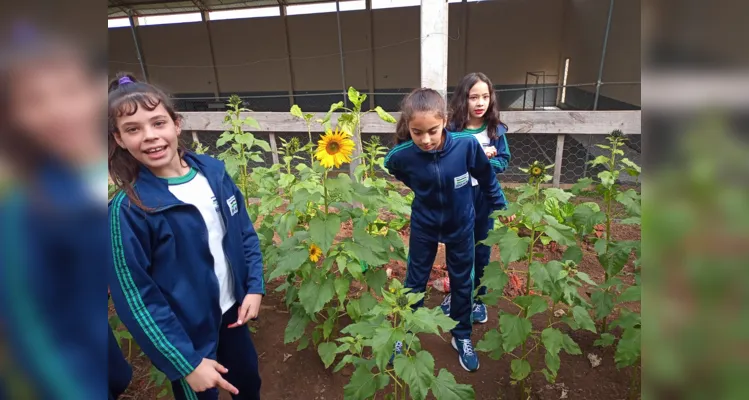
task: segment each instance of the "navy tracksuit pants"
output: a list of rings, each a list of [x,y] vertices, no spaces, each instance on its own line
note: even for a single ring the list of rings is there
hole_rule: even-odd
[[[237,322],[239,303],[230,308],[222,317],[216,361],[228,369],[229,373],[222,375],[225,379],[239,390],[239,395],[231,397],[236,400],[256,400],[260,399],[261,380],[258,368],[258,356],[250,335],[249,328],[245,326],[233,328],[226,328],[230,324]],[[219,390],[215,388],[199,393],[193,393],[186,381],[184,379],[177,381],[171,381],[175,400],[219,400]]]
[[[487,290],[485,286],[481,286],[481,280],[484,274],[484,271],[490,260],[491,251],[491,247],[482,244],[478,244],[479,241],[484,240],[488,237],[488,232],[494,228],[494,219],[490,218],[490,215],[493,211],[485,197],[481,191],[479,186],[473,186],[475,216],[474,237],[476,243],[475,248],[475,268],[474,287],[479,288],[478,295],[485,295]]]
[[[472,330],[472,301],[474,266],[474,239],[471,235],[459,242],[445,243],[447,267],[450,281],[452,296],[450,316],[459,323],[451,332],[456,339],[465,339],[470,338]],[[412,231],[409,242],[409,252],[405,287],[411,288],[413,293],[420,293],[425,291],[437,252],[438,242],[432,239],[428,239],[428,235]],[[423,301],[414,306],[419,307],[423,306]]]

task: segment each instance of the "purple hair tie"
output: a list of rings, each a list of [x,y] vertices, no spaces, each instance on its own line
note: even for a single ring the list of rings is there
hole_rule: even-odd
[[[119,85],[122,85],[130,83],[135,83],[128,77],[127,76],[120,78],[118,81]]]

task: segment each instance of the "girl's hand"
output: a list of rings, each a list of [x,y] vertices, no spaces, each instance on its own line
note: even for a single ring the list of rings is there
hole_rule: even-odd
[[[513,222],[516,218],[516,216],[514,214],[508,217],[504,217],[500,216],[499,219],[503,224],[508,224],[509,222]]]
[[[250,294],[246,295],[238,312],[238,318],[237,322],[229,325],[228,328],[233,328],[244,325],[249,320],[257,318],[260,309],[260,305],[262,300],[262,294]]]
[[[229,370],[217,362],[210,359],[204,358],[195,370],[185,377],[192,390],[196,392],[203,392],[211,388],[220,387],[235,395],[239,393],[238,389],[224,379],[221,375],[227,373]]]
[[[497,155],[497,151],[495,147],[491,146],[490,147],[486,147],[485,146],[484,151],[488,158],[491,158]]]

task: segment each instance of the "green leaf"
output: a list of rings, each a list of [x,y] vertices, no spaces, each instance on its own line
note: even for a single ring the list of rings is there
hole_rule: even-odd
[[[524,359],[515,359],[511,361],[511,379],[518,381],[525,379],[529,375],[531,371],[531,366],[529,362]]]
[[[595,346],[604,347],[611,346],[615,341],[615,336],[609,333],[603,333],[600,338],[595,341],[594,344]]]
[[[557,188],[550,188],[542,190],[546,198],[556,198],[559,202],[564,203],[568,202],[574,195],[573,193],[567,192],[561,189]]]
[[[590,285],[597,286],[596,282],[591,279],[587,273],[578,271],[575,276],[582,281]]]
[[[482,285],[486,286],[486,288],[493,291],[497,291],[501,293],[507,284],[509,280],[509,278],[505,272],[501,268],[500,263],[495,261],[489,263],[485,268],[484,276],[481,280]]]
[[[529,237],[519,237],[516,232],[505,227],[499,229],[501,230],[506,230],[499,241],[499,248],[503,250],[500,253],[502,261],[504,265],[509,265],[509,263],[516,261],[526,256],[531,240]]]
[[[334,240],[335,236],[339,233],[341,224],[340,217],[334,214],[328,214],[323,221],[320,214],[313,218],[309,223],[309,229],[310,237],[322,250],[323,254],[327,254]]]
[[[450,330],[457,326],[457,322],[445,315],[439,308],[429,309],[425,307],[420,307],[409,317],[407,321],[410,326],[410,330],[416,333],[424,333],[439,334],[439,328],[444,332]]]
[[[498,330],[493,329],[486,332],[483,338],[477,343],[476,350],[479,351],[489,353],[489,357],[495,360],[501,359],[504,354],[502,347],[502,336]]]
[[[328,178],[326,182],[327,189],[333,193],[335,193],[340,196],[341,201],[348,203],[350,203],[353,201],[352,192],[352,182],[350,177],[346,174],[339,174],[337,178],[333,179]]]
[[[599,255],[598,259],[604,269],[608,274],[609,277],[613,277],[619,274],[619,273],[629,259],[631,251],[636,247],[636,243],[633,241],[621,241],[617,242],[610,242],[608,252]]]
[[[378,295],[382,296],[382,292],[385,287],[387,280],[387,274],[385,268],[381,268],[377,269],[370,269],[366,272],[365,276],[366,282],[369,288],[373,289]]]
[[[304,335],[299,339],[299,343],[297,347],[297,351],[301,351],[305,349],[309,346],[310,342],[309,341],[309,337]]]
[[[383,371],[393,353],[396,341],[403,341],[406,337],[406,332],[402,327],[394,328],[388,325],[389,326],[381,326],[375,329],[374,336],[372,339],[372,352],[374,353],[379,369]]]
[[[291,115],[301,118],[304,118],[301,108],[297,105],[295,104],[291,107],[290,111]]]
[[[360,98],[360,94],[357,90],[352,87],[349,87],[348,92],[347,91],[349,101],[355,105],[359,106],[361,105]]]
[[[545,209],[543,204],[535,204],[530,202],[523,204],[522,212],[528,219],[532,224],[537,225],[540,223],[545,214]]]
[[[223,146],[227,143],[233,140],[234,136],[233,134],[225,132],[219,138],[216,143],[216,147],[219,148]]]
[[[586,235],[591,233],[596,225],[603,223],[605,220],[605,214],[599,211],[593,209],[586,203],[577,205],[571,219],[572,224],[574,225],[580,235]]]
[[[597,156],[594,160],[592,160],[588,163],[592,165],[592,166],[601,165],[608,165],[610,161],[610,158],[602,155],[599,155],[601,156]]]
[[[255,145],[259,147],[264,151],[266,152],[270,152],[271,150],[270,144],[266,141],[261,139],[257,139],[255,142]]]
[[[351,354],[346,354],[342,359],[336,366],[333,371],[335,373],[339,372],[342,369],[348,364],[353,362],[355,357]]]
[[[359,322],[345,326],[340,332],[346,334],[353,336],[360,336],[368,338],[372,337],[376,329],[381,327],[383,322],[385,318],[381,316],[373,318],[365,319]]]
[[[615,198],[616,201],[624,205],[629,215],[634,216],[641,216],[641,197],[634,189],[630,189],[619,193]]]
[[[326,369],[330,367],[334,361],[337,353],[336,352],[338,346],[332,342],[325,342],[318,345],[318,353],[325,366]]]
[[[577,355],[582,354],[582,353],[579,347],[569,335],[565,334],[563,334],[563,338],[562,347],[565,351],[567,353],[571,355]]]
[[[388,262],[387,255],[380,256],[379,254],[373,252],[371,249],[356,242],[346,242],[346,248],[354,254],[356,258],[367,263],[371,267],[383,265]]]
[[[394,117],[393,118],[390,114],[383,110],[381,106],[376,106],[375,111],[382,120],[386,122],[393,123],[397,123],[397,122]]]
[[[545,214],[544,218],[548,224],[544,226],[544,232],[559,244],[567,246],[572,246],[576,245],[574,230],[568,226],[560,224],[554,217]]]
[[[577,264],[581,263],[583,256],[582,250],[577,246],[569,246],[562,256],[562,260],[569,260],[573,261]]]
[[[363,364],[360,364],[352,375],[349,383],[344,388],[344,399],[349,400],[359,400],[372,398],[377,391],[381,390],[387,386],[389,382],[389,376],[386,374],[373,374],[370,368]]]
[[[528,311],[527,318],[529,318],[536,314],[544,312],[549,307],[545,299],[539,296],[531,295],[527,295],[523,296],[518,296],[512,301]]]
[[[639,217],[631,217],[623,219],[620,222],[620,224],[625,225],[641,225],[641,218]]]
[[[559,369],[561,364],[561,360],[558,353],[553,353],[547,352],[545,355],[545,359],[546,365],[549,371],[549,373],[545,370],[543,370],[545,376],[548,382],[553,383],[556,379],[557,373]]]
[[[268,278],[268,282],[280,276],[286,275],[299,269],[299,267],[309,258],[309,251],[304,248],[300,249],[295,249],[285,255],[286,256],[281,257],[277,266],[271,273]]]
[[[550,327],[543,330],[541,336],[542,343],[549,353],[556,355],[562,348],[564,340],[563,333],[559,329]]]
[[[350,288],[351,280],[343,276],[339,276],[341,277],[336,278],[335,283],[334,281],[335,292],[338,297],[339,303],[343,304]]]
[[[641,328],[631,328],[625,330],[621,338],[618,343],[614,358],[618,368],[634,365],[640,359],[641,345]]]
[[[284,343],[288,344],[300,339],[304,334],[307,325],[310,321],[309,317],[301,306],[295,305],[291,311],[291,318],[288,323],[284,335]]]
[[[584,179],[580,179],[571,189],[571,192],[576,195],[578,195],[584,190],[585,190],[593,184],[593,179],[589,178],[582,178]]]
[[[293,228],[297,225],[298,221],[298,216],[294,213],[288,213],[281,216],[280,223],[278,227],[278,232],[280,236],[284,237],[291,233]]]
[[[619,296],[618,301],[620,303],[626,302],[641,301],[641,286],[630,286]]]
[[[623,158],[619,161],[628,168],[624,169],[627,171],[630,176],[639,176],[641,173],[641,167],[636,164],[627,158]]]
[[[299,298],[305,310],[309,314],[314,314],[322,310],[327,303],[332,299],[335,293],[334,279],[323,276],[320,282],[313,280],[305,281],[299,291]]]
[[[435,363],[434,359],[430,353],[426,351],[419,351],[412,357],[408,357],[404,355],[396,356],[393,363],[396,374],[405,381],[409,388],[411,397],[417,400],[421,400],[425,398],[432,384],[435,379],[434,374]]]
[[[500,311],[500,331],[502,335],[503,348],[505,352],[510,352],[525,342],[532,329],[531,321],[521,318],[513,314],[510,314]]]
[[[452,374],[443,368],[439,372],[438,376],[433,380],[431,388],[436,399],[443,400],[456,400],[475,399],[475,394],[471,385],[463,384],[458,384]]]
[[[359,300],[360,304],[360,308],[362,315],[367,314],[378,302],[370,293],[366,292],[360,296]]]
[[[576,306],[572,308],[572,312],[574,320],[579,324],[581,328],[588,330],[594,333],[597,333],[595,325],[589,314],[587,310],[580,306]]]
[[[598,174],[598,178],[600,179],[602,186],[608,189],[612,187],[614,185],[615,181],[614,175],[609,171],[603,171]]]

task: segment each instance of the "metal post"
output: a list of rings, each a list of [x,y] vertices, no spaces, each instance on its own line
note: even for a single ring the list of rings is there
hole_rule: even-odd
[[[602,77],[603,73],[608,40],[611,26],[614,6],[614,0],[610,0],[610,4],[607,23],[605,33],[603,44],[602,52],[598,74],[598,78],[596,84],[596,89],[593,110],[597,110],[602,82]]]
[[[341,73],[342,85],[343,93],[342,91],[344,105],[348,107],[347,102],[348,97],[347,94],[347,89],[345,79],[345,72],[344,57],[342,43],[342,35],[340,21],[340,7],[339,2],[340,1],[336,0],[336,13],[338,33],[338,37],[340,57]]]
[[[553,187],[558,188],[560,187],[561,175],[563,155],[564,150],[565,134],[558,134],[557,137],[557,141],[555,157],[553,177]]]
[[[137,56],[141,69],[144,81],[148,83],[148,77],[144,63],[140,46],[140,42],[137,36],[136,31],[136,21],[133,15],[132,10],[128,10],[128,16],[130,24],[136,50]]]

